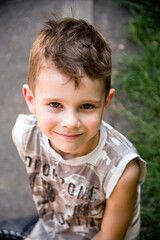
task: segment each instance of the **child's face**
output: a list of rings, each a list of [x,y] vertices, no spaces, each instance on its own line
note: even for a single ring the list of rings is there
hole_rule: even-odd
[[[102,117],[110,101],[114,94],[110,92],[106,101],[104,85],[101,81],[96,80],[94,81],[86,77],[83,79],[78,88],[75,89],[75,82],[69,79],[69,77],[61,73],[56,69],[52,68],[48,68],[41,71],[35,88],[35,95],[33,96],[29,89],[27,90],[30,97],[28,105],[31,104],[30,110],[37,115],[38,123],[41,130],[47,137],[50,141],[51,146],[66,159],[84,155],[92,151],[97,146],[99,139],[99,133]],[[27,102],[26,90],[24,94]]]

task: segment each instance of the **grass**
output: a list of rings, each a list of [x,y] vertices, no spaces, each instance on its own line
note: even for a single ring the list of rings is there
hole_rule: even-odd
[[[137,51],[133,53],[127,53],[121,57],[120,62],[125,66],[122,71],[114,80],[115,88],[117,88],[119,92],[117,100],[123,110],[123,112],[134,125],[134,129],[132,132],[128,132],[128,138],[133,142],[143,159],[147,160],[147,178],[142,188],[142,202],[141,206],[142,223],[141,240],[155,239],[159,239],[160,233],[160,16],[160,6],[157,1],[127,0],[119,0],[119,2],[129,9],[132,13],[132,17],[127,26],[128,33],[131,40],[136,46]]]

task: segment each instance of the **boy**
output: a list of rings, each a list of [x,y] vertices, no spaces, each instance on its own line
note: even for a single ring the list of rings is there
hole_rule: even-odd
[[[31,50],[29,66],[28,85],[23,85],[23,93],[27,104],[32,115],[20,115],[17,119],[12,136],[22,159],[25,163],[34,200],[40,219],[29,237],[31,239],[66,239],[80,240],[84,239],[103,240],[126,240],[137,239],[140,227],[139,192],[140,185],[145,179],[145,163],[140,157],[131,143],[123,136],[102,120],[110,102],[114,96],[115,90],[110,88],[111,72],[111,51],[109,45],[93,27],[82,20],[67,18],[60,20],[49,20],[38,35]]]

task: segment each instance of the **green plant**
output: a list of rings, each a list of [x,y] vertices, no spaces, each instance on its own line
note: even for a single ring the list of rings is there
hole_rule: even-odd
[[[160,25],[160,17],[159,19],[160,13],[160,9],[158,0],[148,1],[150,0],[118,0],[118,1],[131,11],[133,17],[130,20],[128,24],[128,30],[130,37],[134,43],[135,43],[139,45],[143,45],[153,40],[154,39],[155,41],[159,41],[159,33],[157,36],[157,30],[159,29]]]
[[[123,71],[114,79],[115,87],[119,90],[119,94],[117,97],[117,101],[120,105],[124,113],[134,125],[134,130],[128,133],[128,136],[135,145],[142,158],[147,161],[147,178],[142,188],[142,228],[141,239],[158,239],[160,234],[160,193],[159,189],[160,183],[160,108],[160,22],[159,18],[160,14],[160,7],[157,1],[119,0],[122,3],[132,11],[132,18],[129,22],[128,26],[128,30],[130,38],[137,46],[137,51],[134,53],[127,53],[121,57],[120,61],[125,67]]]

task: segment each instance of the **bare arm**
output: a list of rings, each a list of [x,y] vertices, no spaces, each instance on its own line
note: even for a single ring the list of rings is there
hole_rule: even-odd
[[[110,198],[106,200],[106,207],[103,218],[100,232],[93,237],[92,240],[123,240],[125,236],[127,230],[132,216],[134,206],[136,198],[138,181],[139,179],[139,167],[138,163],[136,159],[133,159],[127,166],[123,174],[113,192]]]

